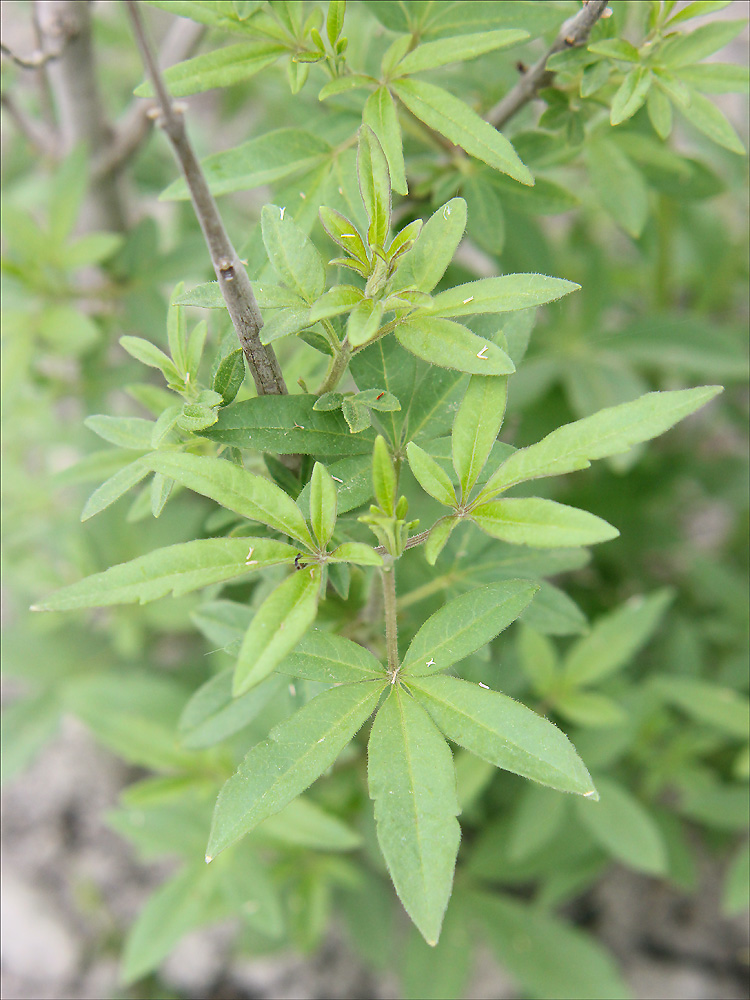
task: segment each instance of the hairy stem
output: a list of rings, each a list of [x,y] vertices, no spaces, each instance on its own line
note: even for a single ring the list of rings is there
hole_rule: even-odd
[[[587,40],[594,25],[604,13],[607,6],[607,0],[589,0],[578,13],[563,24],[551,47],[547,51],[534,65],[522,75],[518,82],[485,116],[486,120],[499,129],[505,124],[524,106],[535,97],[539,90],[550,84],[554,74],[545,68],[551,56],[559,51],[584,44]]]
[[[173,104],[150,48],[136,0],[125,0],[144,65],[154,90],[159,111],[158,123],[167,135],[190,191],[191,199],[209,251],[220,288],[259,395],[286,394],[287,390],[274,350],[261,343],[259,334],[263,321],[248,276],[226,231],[202,169],[187,135],[182,106]]]
[[[384,567],[382,571],[384,607],[384,612],[386,628],[386,641],[388,664],[388,671],[392,678],[396,676],[399,665],[397,627],[397,612],[395,574],[395,564],[393,558],[386,556]]]
[[[347,339],[345,338],[341,345],[340,349],[331,359],[327,373],[316,394],[321,395],[334,389],[346,371],[352,352]]]

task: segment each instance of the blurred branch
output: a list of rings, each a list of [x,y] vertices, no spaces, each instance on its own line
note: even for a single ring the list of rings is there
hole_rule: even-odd
[[[15,102],[10,94],[4,93],[0,97],[0,102],[20,133],[40,152],[44,155],[56,158],[58,154],[58,143],[56,135],[50,130],[28,116]]]
[[[580,11],[562,25],[559,32],[552,45],[538,61],[522,75],[518,82],[485,116],[486,120],[499,129],[523,107],[536,96],[539,91],[550,84],[554,74],[545,68],[551,56],[560,51],[585,44],[594,25],[601,17],[606,16],[607,0],[588,0]]]
[[[109,146],[103,150],[93,165],[93,175],[97,177],[107,173],[119,171],[147,138],[153,125],[153,118],[149,117],[150,107],[140,99],[135,99],[126,110],[116,126]],[[179,62],[188,57],[196,47],[206,30],[205,25],[177,17],[163,41],[158,60],[160,67],[164,68]]]
[[[21,68],[37,70],[46,64],[59,58],[64,48],[65,38],[63,42],[54,50],[45,51],[38,49],[25,57],[20,56],[12,51],[8,46],[0,41],[0,53]]]
[[[157,123],[165,132],[187,183],[195,211],[211,256],[218,283],[259,394],[287,394],[287,389],[273,349],[261,343],[259,335],[263,322],[247,273],[227,233],[201,167],[186,132],[183,105],[173,104],[147,39],[137,0],[124,0],[146,71],[156,97]]]

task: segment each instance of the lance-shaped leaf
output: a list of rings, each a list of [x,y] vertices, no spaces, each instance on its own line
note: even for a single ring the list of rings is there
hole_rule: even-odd
[[[460,835],[455,773],[450,749],[425,711],[400,688],[395,688],[378,712],[373,725],[368,748],[368,780],[371,797],[374,801],[378,840],[396,890],[408,914],[429,944],[434,945],[437,941],[451,891]]]
[[[670,675],[654,679],[654,687],[665,702],[676,706],[697,722],[711,726],[738,739],[748,739],[750,706],[746,695],[730,688],[717,685],[698,678]]]
[[[187,703],[180,717],[179,724],[180,741],[187,749],[202,749],[223,742],[250,723],[286,685],[285,679],[278,675],[273,675],[241,697],[235,699],[232,694],[233,668],[229,668],[213,677],[196,691]]]
[[[646,597],[636,597],[611,613],[598,618],[588,634],[576,642],[566,655],[563,667],[564,676],[569,685],[586,685],[610,675],[626,664],[649,639],[659,624],[673,596],[670,590],[664,589]]]
[[[485,503],[473,509],[471,516],[477,525],[490,536],[512,543],[537,547],[568,547],[589,545],[611,540],[619,535],[619,531],[607,522],[591,513],[546,499],[533,498],[512,498]]]
[[[306,634],[290,654],[276,667],[279,672],[300,678],[332,684],[339,684],[370,680],[387,680],[383,667],[368,649],[350,640],[330,632],[312,630]]]
[[[367,99],[363,112],[363,123],[369,126],[378,138],[386,156],[393,188],[402,196],[408,193],[405,171],[401,132],[395,105],[387,87],[381,86]]]
[[[223,47],[184,61],[170,67],[164,71],[165,80],[172,96],[184,96],[218,87],[230,86],[253,76],[272,63],[287,51],[284,45],[266,40],[257,40]],[[153,97],[153,88],[148,80],[135,89],[134,94],[141,97]]]
[[[493,343],[480,338],[463,326],[446,319],[422,317],[415,317],[399,325],[394,332],[400,344],[416,356],[435,365],[472,374],[491,375],[507,375],[516,370],[507,354]]]
[[[272,482],[252,474],[230,462],[210,457],[174,452],[154,452],[143,459],[153,470],[169,476],[188,488],[209,498],[244,517],[259,521],[300,541],[312,548],[314,544],[302,514],[288,495]]]
[[[368,231],[368,241],[371,246],[384,247],[390,225],[391,207],[391,183],[387,158],[377,137],[369,126],[364,125],[360,128],[358,149],[357,164],[360,192],[370,223]]]
[[[218,421],[201,435],[224,444],[284,454],[308,454],[334,456],[347,456],[371,453],[375,434],[369,430],[356,435],[351,434],[344,418],[340,412],[319,412],[314,409],[317,397],[313,395],[296,394],[284,396],[261,396],[231,404],[220,411]]]
[[[449,289],[435,296],[430,311],[430,315],[450,317],[478,314],[514,311],[544,304],[558,299],[580,288],[576,283],[563,279],[536,274],[511,274],[497,277],[485,278]]]
[[[579,820],[599,843],[612,855],[631,867],[654,875],[663,874],[667,866],[667,857],[664,842],[659,827],[648,811],[630,792],[608,779],[597,779],[601,800],[597,803],[576,802],[576,813]]]
[[[312,302],[322,294],[325,288],[325,265],[321,256],[309,238],[296,224],[290,214],[286,214],[283,208],[272,205],[265,205],[262,210],[261,217],[263,240],[271,264],[285,285],[308,302]]]
[[[425,558],[429,565],[434,565],[440,553],[445,546],[453,530],[459,522],[459,518],[455,517],[449,517],[447,518],[442,518],[433,525],[425,545]]]
[[[130,463],[117,471],[90,495],[81,514],[81,521],[85,521],[110,505],[147,476],[151,470],[147,462],[141,457]]]
[[[84,422],[87,427],[103,439],[121,448],[142,451],[149,450],[151,438],[155,425],[154,421],[138,418],[127,418],[102,415],[93,415],[86,418]]]
[[[442,88],[425,82],[410,79],[395,81],[392,86],[395,93],[413,115],[430,127],[461,147],[469,154],[525,184],[532,185],[534,181],[532,175],[522,162],[506,137],[476,113],[471,107]]]
[[[337,211],[322,205],[319,211],[320,220],[325,230],[334,241],[365,267],[369,267],[369,260],[367,250],[361,236],[353,222]]]
[[[309,316],[311,323],[321,319],[333,317],[351,311],[363,298],[363,293],[361,289],[348,285],[340,285],[328,291],[315,302],[310,310]]]
[[[419,483],[426,492],[445,506],[454,507],[456,503],[455,491],[450,478],[437,462],[426,452],[413,442],[409,442],[407,446],[407,458],[412,472]]]
[[[467,221],[467,207],[463,198],[454,198],[438,209],[424,225],[414,246],[403,255],[402,262],[393,282],[395,290],[413,286],[426,293],[430,292],[441,279],[452,259],[464,234]]]
[[[597,794],[588,771],[565,734],[550,722],[520,703],[502,694],[454,677],[435,676],[410,679],[409,686],[446,736],[454,742],[496,766],[565,792],[570,792],[593,798]]]
[[[292,716],[272,729],[268,739],[252,748],[244,759],[235,775],[226,782],[218,797],[207,850],[209,860],[256,826],[265,818],[277,812],[308,787],[331,765],[374,710],[383,687],[379,681],[336,686],[319,694]]]
[[[264,567],[293,561],[297,551],[291,546],[277,541],[259,538],[244,537],[196,540],[159,549],[130,561],[116,565],[59,590],[46,600],[34,606],[34,610],[45,611],[100,607],[137,601],[143,604],[171,593],[178,597],[197,589],[230,579]]]
[[[422,44],[411,51],[398,63],[397,72],[405,75],[424,71],[455,62],[471,60],[489,52],[517,44],[529,38],[528,32],[516,29],[502,29],[500,30],[467,34]]]
[[[315,535],[321,546],[325,547],[332,537],[336,522],[337,514],[337,493],[335,484],[329,472],[321,463],[316,462],[312,473],[310,496],[310,521]]]
[[[536,444],[518,450],[504,462],[488,481],[481,493],[481,498],[489,497],[523,481],[566,473],[589,467],[592,460],[624,453],[635,444],[649,440],[663,433],[679,421],[704,405],[722,391],[721,386],[705,386],[692,389],[648,393],[633,401],[606,408],[590,416],[558,428]]]
[[[494,445],[503,422],[507,398],[507,378],[473,375],[470,381],[453,425],[451,442],[453,465],[458,475],[464,497],[472,489],[483,469]]]
[[[484,646],[515,620],[530,602],[539,586],[526,580],[506,580],[472,590],[450,601],[425,622],[414,637],[402,662],[401,673],[406,676],[421,676],[433,674],[448,667]]]
[[[240,696],[267,677],[294,647],[314,621],[317,614],[321,572],[318,566],[302,569],[290,576],[270,593],[257,610],[243,639],[236,666],[233,683],[233,693],[235,697]]]
[[[364,543],[352,542],[345,542],[338,546],[327,555],[327,561],[332,563],[347,562],[359,565],[366,565],[383,566],[382,557],[371,546]]]

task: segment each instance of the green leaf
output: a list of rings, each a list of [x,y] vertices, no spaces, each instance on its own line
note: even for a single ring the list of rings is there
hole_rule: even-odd
[[[548,914],[535,905],[487,893],[474,893],[470,900],[473,913],[480,923],[488,942],[502,966],[516,979],[522,983],[529,995],[544,1000],[627,1000],[633,995],[617,971],[610,954],[591,936],[558,918]]]
[[[425,544],[425,558],[429,565],[434,565],[438,557],[448,541],[450,535],[459,522],[459,518],[452,517],[441,519],[433,525],[428,538]]]
[[[63,252],[61,263],[68,272],[90,265],[100,263],[113,256],[123,243],[123,238],[120,234],[101,232],[87,234],[67,244]]]
[[[647,102],[647,109],[650,121],[660,138],[665,141],[671,133],[673,125],[672,105],[661,89],[652,86],[648,93]]]
[[[611,104],[610,124],[616,126],[630,118],[642,107],[651,88],[653,80],[651,72],[646,67],[639,67],[626,74],[622,84],[615,94]]]
[[[38,753],[55,735],[58,729],[60,720],[60,709],[53,691],[32,697],[23,697],[8,704],[3,709],[0,718],[2,725],[2,752],[0,756],[1,776],[0,781],[3,785],[28,766]]]
[[[329,98],[355,89],[370,88],[379,84],[376,79],[365,74],[349,74],[331,80],[323,86],[319,92],[318,97],[319,101],[323,101]]]
[[[566,817],[569,800],[550,789],[540,785],[528,783],[522,792],[511,819],[507,848],[510,861],[522,861],[531,856],[547,844],[555,835]]]
[[[371,129],[378,139],[387,159],[391,182],[394,190],[401,195],[407,195],[408,191],[403,154],[401,130],[395,105],[387,87],[381,86],[368,97],[362,115],[363,123]]]
[[[337,512],[337,494],[334,482],[326,468],[321,463],[316,462],[312,472],[310,498],[310,517],[313,533],[322,547],[326,546],[332,537],[336,522]]]
[[[467,215],[466,202],[461,198],[454,198],[437,210],[424,225],[414,247],[405,253],[395,279],[395,287],[399,289],[413,286],[426,293],[431,292],[443,276],[454,255],[466,229]]]
[[[425,82],[410,79],[395,81],[392,85],[393,90],[409,111],[431,128],[438,132],[476,158],[525,184],[533,185],[533,177],[517,155],[508,139],[482,118],[468,105],[440,87]]]
[[[409,685],[443,732],[449,739],[497,767],[528,778],[558,790],[593,798],[597,794],[589,773],[567,737],[550,722],[527,707],[500,693],[451,676],[410,678]]]
[[[310,240],[283,209],[273,205],[265,205],[262,210],[261,217],[263,240],[271,265],[288,288],[300,295],[306,302],[311,303],[321,295],[325,288],[325,265],[321,256]]]
[[[575,283],[562,279],[535,274],[512,274],[498,277],[484,278],[446,290],[434,297],[430,315],[449,317],[488,313],[510,312],[554,301],[581,288]]]
[[[749,712],[750,707],[747,696],[735,690],[692,677],[669,676],[654,679],[653,685],[665,702],[678,708],[696,722],[705,724],[739,739],[747,739],[750,725]]]
[[[516,371],[512,361],[502,349],[474,334],[465,327],[448,319],[416,316],[396,326],[395,335],[400,344],[415,356],[438,366],[478,375],[505,375]]]
[[[296,539],[312,548],[314,544],[302,514],[289,496],[275,484],[222,459],[175,452],[155,452],[141,460],[155,471],[171,477],[193,491],[213,499],[217,503],[249,519],[256,520]]]
[[[346,5],[345,0],[329,0],[328,9],[326,20],[326,28],[327,36],[331,46],[334,46],[342,32],[344,22]]]
[[[367,250],[360,234],[353,222],[339,212],[325,206],[321,206],[319,213],[321,224],[331,238],[366,269],[370,268]]]
[[[116,501],[130,489],[145,478],[152,471],[143,458],[139,458],[116,472],[91,494],[84,506],[81,516],[81,521],[87,520]]]
[[[84,142],[75,147],[58,166],[53,178],[50,193],[48,216],[48,228],[51,241],[58,245],[62,245],[72,233],[86,194],[88,182],[88,154]]]
[[[556,696],[552,698],[554,710],[568,721],[583,727],[598,728],[609,728],[621,725],[627,720],[627,716],[623,709],[610,697],[594,692],[574,690]]]
[[[558,684],[559,674],[557,656],[554,645],[551,641],[532,626],[525,624],[518,635],[517,646],[522,668],[525,673],[531,681],[533,688],[537,694],[543,697]]]
[[[619,531],[602,519],[588,512],[545,499],[531,497],[490,501],[473,508],[471,517],[482,530],[494,537],[508,542],[536,547],[557,547],[589,545],[611,540],[619,535]]]
[[[507,398],[507,378],[501,378],[473,375],[470,381],[453,425],[452,436],[452,461],[465,497],[471,491],[483,469],[494,445],[503,422]]]
[[[307,173],[326,161],[330,157],[331,147],[323,138],[302,129],[286,128],[272,131],[241,144],[225,152],[214,154],[201,161],[211,192],[215,195],[251,189],[278,181],[303,172]],[[162,192],[159,200],[188,200],[190,196],[185,180],[181,178],[173,183]]]
[[[537,584],[524,580],[506,580],[472,590],[450,601],[423,624],[412,641],[401,664],[401,673],[409,677],[433,674],[450,666],[484,646],[512,623],[530,602],[538,588]]]
[[[92,415],[85,419],[84,424],[101,438],[121,448],[142,451],[149,449],[152,433],[155,425],[153,421],[137,418],[114,417],[103,415]]]
[[[654,875],[662,875],[667,869],[667,858],[665,846],[658,826],[646,809],[630,792],[609,779],[597,778],[597,785],[600,795],[600,802],[589,803],[579,800],[575,803],[578,818],[592,836],[608,853],[630,867]]]
[[[563,666],[563,673],[567,683],[576,686],[584,686],[609,676],[628,663],[638,650],[647,643],[658,626],[673,596],[671,590],[665,589],[645,597],[635,597],[613,612],[597,619],[590,632],[576,643],[567,653]]]
[[[697,129],[719,145],[739,155],[744,155],[746,151],[742,141],[726,117],[712,101],[696,91],[691,89],[691,98],[689,106],[681,109],[682,113]]]
[[[407,54],[397,65],[396,71],[399,76],[421,72],[452,63],[471,60],[489,52],[519,44],[530,37],[527,31],[515,29],[500,30],[461,35],[457,37],[421,44]]]
[[[591,183],[603,207],[628,234],[635,238],[640,235],[648,217],[648,191],[642,174],[616,144],[605,138],[595,138],[586,143],[585,152]]]
[[[377,502],[386,514],[391,515],[395,510],[397,498],[397,490],[398,484],[391,456],[384,438],[378,435],[375,442],[373,454],[373,480],[374,494]]]
[[[361,836],[336,817],[305,797],[300,797],[293,800],[279,812],[267,818],[255,831],[256,839],[269,840],[276,843],[318,851],[331,852],[349,851],[361,846],[362,840]]]
[[[363,298],[351,311],[347,322],[346,333],[350,345],[354,348],[360,347],[368,342],[377,334],[383,315],[383,303],[369,298]]]
[[[473,968],[473,949],[474,943],[471,931],[470,913],[461,895],[457,893],[452,896],[441,931],[440,939],[436,946],[430,947],[414,929],[410,931],[401,955],[402,1000],[446,1000],[464,996]]]
[[[223,47],[176,64],[163,71],[164,80],[171,95],[175,97],[185,96],[218,87],[226,87],[250,78],[272,63],[286,52],[286,47],[270,40],[257,40]],[[153,88],[148,81],[135,88],[134,93],[138,97],[153,97]]]
[[[648,393],[633,401],[606,408],[593,415],[560,427],[535,444],[518,450],[503,463],[482,490],[481,497],[489,496],[518,483],[534,479],[588,468],[592,460],[624,453],[635,444],[649,440],[663,433],[679,421],[704,405],[722,391],[721,386],[705,386],[692,389]]]
[[[331,684],[340,684],[371,680],[387,680],[384,668],[368,649],[348,639],[330,632],[315,629],[307,633],[290,654],[276,667],[279,672],[299,678]]]
[[[750,73],[747,66],[738,65],[733,63],[717,63],[713,62],[681,67],[679,73],[681,80],[702,92],[716,93],[739,92],[747,94],[750,84]]]
[[[367,124],[360,127],[358,147],[357,165],[360,193],[369,219],[368,240],[370,246],[385,247],[390,225],[391,209],[391,182],[387,158],[380,142],[374,131]]]
[[[179,732],[182,745],[189,749],[199,750],[222,743],[253,721],[280,692],[286,683],[280,675],[270,677],[238,698],[232,696],[233,668],[229,668],[216,675],[200,687],[185,705],[179,721]]]
[[[292,716],[272,729],[268,739],[252,748],[245,757],[236,774],[225,783],[219,795],[213,819],[207,854],[209,860],[255,827],[265,818],[278,812],[329,768],[374,710],[383,688],[380,682],[365,682],[334,687],[319,694]]]
[[[657,58],[659,65],[672,68],[696,63],[727,45],[748,26],[746,20],[730,20],[715,19],[690,31],[667,38],[659,50]]]
[[[318,454],[330,456],[346,456],[370,454],[375,436],[370,431],[354,436],[350,433],[346,422],[340,412],[320,412],[314,410],[315,395],[289,395],[279,397],[263,396],[234,403],[220,411],[217,423],[205,432],[204,436],[224,444],[281,454]]]
[[[224,357],[221,361],[213,378],[213,390],[219,393],[222,397],[223,404],[227,405],[234,400],[244,381],[245,375],[245,367],[244,354],[241,348],[237,348]]]
[[[725,8],[730,5],[731,0],[694,0],[694,2],[687,3],[684,7],[671,17],[667,23],[670,28],[677,24],[689,19],[709,13],[712,13]]]
[[[736,916],[747,910],[750,905],[750,845],[746,841],[739,849],[726,873],[722,901],[722,911],[729,916]]]
[[[576,195],[567,188],[543,178],[537,178],[533,187],[523,185],[503,175],[492,172],[486,172],[487,178],[500,196],[502,201],[508,203],[508,207],[513,207],[530,215],[558,214],[577,207],[580,203]]]
[[[358,565],[383,566],[382,557],[370,546],[364,543],[350,542],[341,544],[328,554],[327,561],[331,563],[349,562]]]
[[[492,254],[498,255],[502,252],[505,242],[505,218],[502,195],[488,179],[477,173],[470,176],[462,186],[461,191],[467,203],[469,236],[483,249]],[[521,185],[516,185],[526,190],[535,190],[526,188]]]
[[[315,322],[321,319],[334,317],[350,311],[363,300],[363,293],[361,289],[350,285],[341,285],[331,289],[320,297],[313,305],[309,314],[310,322]]]
[[[407,912],[429,945],[436,944],[451,891],[460,835],[455,775],[450,749],[424,710],[399,688],[394,688],[376,715],[368,745],[368,779],[370,795],[374,802],[378,841],[398,895]]]
[[[321,572],[318,566],[300,569],[274,589],[258,608],[242,641],[233,681],[233,696],[239,697],[266,678],[296,645],[316,618],[321,580]]]
[[[428,494],[445,506],[454,507],[456,503],[456,497],[454,488],[450,478],[430,455],[413,442],[409,442],[407,446],[407,458],[412,472],[419,483]]]
[[[267,566],[292,563],[296,552],[292,546],[268,539],[243,537],[202,539],[161,548],[130,561],[116,565],[57,591],[50,598],[35,605],[34,611],[60,611],[137,602],[144,604],[169,594],[178,597],[195,590],[245,574]]]
[[[609,57],[609,58],[622,61],[638,63],[641,61],[641,57],[637,49],[630,43],[623,39],[605,39],[588,45],[588,52]]]
[[[142,363],[160,370],[168,382],[180,382],[180,374],[177,368],[170,358],[154,345],[142,338],[129,336],[120,337],[120,344],[131,356]]]

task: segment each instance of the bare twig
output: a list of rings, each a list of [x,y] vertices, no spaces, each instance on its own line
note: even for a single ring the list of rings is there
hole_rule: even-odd
[[[60,45],[54,49],[45,51],[38,49],[27,56],[21,56],[14,52],[7,46],[0,41],[0,53],[21,68],[37,70],[48,63],[60,58],[63,51],[66,39],[63,39]]]
[[[220,288],[259,394],[286,394],[287,390],[274,350],[262,344],[259,335],[263,322],[248,276],[226,231],[202,169],[188,138],[184,121],[184,106],[173,104],[148,43],[137,0],[124,0],[147,73],[153,87],[158,107],[157,123],[162,127],[170,142],[188,186],[195,211],[206,241]]]
[[[94,159],[109,145],[111,130],[105,114],[95,63],[92,40],[90,4],[79,0],[34,0],[45,51],[61,47],[60,57],[45,65],[44,70],[49,78],[59,126],[61,155],[65,155],[81,143],[87,147],[90,158]],[[125,229],[125,211],[116,176],[92,177],[81,223],[86,230],[104,229],[118,231]]]
[[[534,66],[525,72],[514,87],[485,116],[486,120],[499,129],[524,106],[535,97],[539,90],[548,85],[554,74],[547,70],[547,62],[553,54],[585,43],[594,25],[604,14],[607,7],[607,0],[588,0],[579,12],[563,24],[553,44]]]
[[[28,116],[15,102],[10,94],[5,93],[0,96],[0,102],[19,131],[43,155],[55,158],[58,153],[58,144],[56,135],[45,127]]]
[[[149,134],[153,125],[153,118],[149,116],[150,108],[142,99],[135,98],[115,126],[111,141],[94,163],[92,167],[92,175],[96,177],[121,170],[138,149]],[[162,44],[158,59],[159,64],[163,69],[188,57],[195,48],[206,30],[205,25],[177,17]]]

